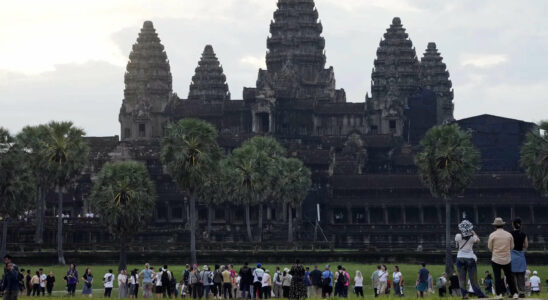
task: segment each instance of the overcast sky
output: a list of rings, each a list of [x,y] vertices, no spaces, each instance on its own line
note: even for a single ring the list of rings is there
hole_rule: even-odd
[[[123,97],[123,77],[130,50],[144,21],[152,20],[165,48],[171,64],[174,92],[186,99],[191,78],[205,44],[212,44],[224,68],[233,99],[242,99],[242,88],[255,86],[258,68],[263,67],[269,26],[277,0],[101,0],[83,1],[65,0],[5,1],[0,12],[0,125],[16,133],[25,125],[42,123],[52,120],[71,120],[92,136],[119,135],[118,113]],[[348,101],[357,102],[364,101],[366,92],[370,91],[370,76],[378,43],[394,16],[400,17],[420,57],[429,41],[436,42],[450,72],[455,92],[455,118],[462,118],[485,113],[537,122],[548,117],[548,27],[545,18],[548,13],[546,1],[484,0],[441,1],[437,0],[316,0],[326,42],[327,65],[334,67],[338,87],[346,90]]]

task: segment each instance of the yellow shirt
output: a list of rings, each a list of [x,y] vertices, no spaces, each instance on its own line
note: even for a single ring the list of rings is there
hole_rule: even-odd
[[[223,282],[224,283],[232,283],[232,275],[230,271],[226,270],[222,272]]]
[[[511,257],[510,252],[514,247],[514,243],[513,236],[508,232],[501,228],[499,228],[490,234],[488,241],[488,247],[492,254],[492,261],[498,264],[502,265],[506,265],[511,263]]]

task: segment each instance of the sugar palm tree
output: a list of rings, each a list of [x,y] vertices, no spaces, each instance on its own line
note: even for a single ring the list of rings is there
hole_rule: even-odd
[[[65,263],[63,248],[63,193],[69,185],[73,184],[80,176],[88,160],[89,147],[83,138],[85,134],[83,130],[78,128],[74,127],[72,122],[54,122],[47,124],[46,129],[47,133],[42,141],[42,154],[46,159],[46,168],[50,177],[55,185],[58,196],[58,207],[57,212],[58,216],[57,241],[58,263],[64,265]]]
[[[284,204],[288,206],[288,242],[293,242],[293,216],[292,212],[293,208],[300,206],[305,198],[311,185],[311,174],[309,169],[305,167],[301,161],[295,158],[284,158],[279,160],[281,173],[281,183],[280,196]]]
[[[204,183],[208,174],[215,169],[221,156],[221,153],[216,141],[217,135],[217,131],[214,126],[204,121],[196,119],[183,119],[178,122],[169,125],[167,129],[167,136],[162,140],[161,158],[169,173],[173,178],[181,191],[186,192],[190,199],[189,204],[190,226],[190,247],[192,263],[197,263],[196,246],[196,194],[199,189]]]
[[[29,161],[24,150],[9,133],[6,129],[0,127],[0,217],[3,223],[2,230],[2,239],[0,251],[0,258],[6,254],[8,225],[10,219],[18,217],[31,207],[32,200],[35,195],[35,189],[34,178],[29,167]]]
[[[540,192],[543,197],[548,197],[548,122],[544,121],[539,126],[543,132],[533,132],[528,134],[525,142],[521,150],[521,165],[525,170],[528,176],[532,181],[534,187]]]
[[[449,274],[453,269],[450,238],[451,214],[451,201],[453,197],[464,192],[472,181],[475,174],[479,169],[480,154],[471,141],[471,137],[470,133],[461,130],[457,124],[435,126],[430,129],[420,143],[422,149],[415,157],[415,163],[418,169],[419,174],[426,187],[428,187],[433,197],[441,199],[445,204],[445,216],[446,220],[445,229],[446,272]]]
[[[127,260],[126,247],[135,232],[135,228],[144,225],[151,217],[155,207],[156,194],[154,184],[150,178],[148,171],[144,164],[133,161],[125,161],[123,162],[117,162],[107,163],[98,174],[94,184],[90,198],[93,209],[100,217],[101,222],[114,237],[118,238],[120,245],[120,251],[119,270],[127,268]]]
[[[207,205],[208,209],[207,233],[209,237],[212,229],[213,212],[216,205],[219,205],[229,201],[229,199],[226,195],[230,193],[231,181],[229,177],[225,159],[218,162],[218,167],[210,173],[206,175],[203,185],[198,189],[197,193],[202,201]]]

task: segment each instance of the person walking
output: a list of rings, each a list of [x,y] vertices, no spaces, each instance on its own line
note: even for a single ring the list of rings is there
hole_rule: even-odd
[[[497,217],[492,224],[495,228],[495,231],[490,234],[488,241],[488,248],[492,253],[491,262],[495,279],[495,287],[497,298],[501,300],[506,291],[505,285],[500,272],[504,272],[510,293],[516,300],[518,296],[512,274],[511,265],[511,251],[514,247],[514,240],[512,235],[503,229],[505,223],[502,218]]]
[[[39,271],[36,271],[35,275],[31,278],[32,290],[32,296],[40,296],[40,275]]]
[[[354,293],[355,293],[357,297],[364,297],[363,288],[363,278],[362,274],[358,269],[355,274],[354,281]]]
[[[525,273],[527,269],[525,254],[529,244],[527,234],[522,231],[522,220],[519,218],[515,218],[512,223],[513,230],[511,233],[514,240],[514,248],[511,252],[511,265],[514,282],[519,294],[519,298],[524,298],[526,294],[525,279]]]
[[[262,295],[263,299],[269,299],[271,298],[272,288],[271,290],[272,282],[270,272],[269,270],[266,270],[263,277],[262,282]]]
[[[419,270],[416,282],[417,297],[423,298],[424,297],[424,293],[428,290],[428,279],[430,274],[428,269],[426,269],[426,265],[423,261],[423,263],[421,263],[421,269]]]
[[[66,274],[67,290],[68,295],[71,296],[75,296],[76,286],[78,284],[79,278],[78,272],[75,264],[71,264]]]
[[[119,291],[118,292],[118,298],[127,298],[128,296],[128,289],[129,291],[128,284],[128,277],[125,269],[121,269],[119,273],[117,279]]]
[[[330,270],[330,266],[326,264],[324,272],[322,274],[322,298],[330,298],[332,294],[333,288],[333,274]]]
[[[50,271],[46,278],[46,287],[48,296],[51,296],[52,294],[53,289],[55,284],[55,279],[56,281],[53,271]]]
[[[3,300],[17,300],[20,289],[19,276],[19,272],[14,266],[13,262],[9,261],[6,265],[6,268],[4,273],[3,282],[3,287],[4,291]]]
[[[396,265],[392,274],[392,281],[394,288],[394,294],[397,296],[402,297],[404,296],[403,287],[404,289],[403,281],[403,277],[401,272],[400,271],[399,266]]]
[[[86,296],[91,298],[93,293],[93,276],[90,268],[87,268],[82,278],[83,282],[83,287],[82,294],[85,298]]]
[[[461,294],[464,300],[468,298],[468,291],[466,287],[468,281],[467,276],[471,283],[472,288],[476,296],[482,298],[485,296],[482,291],[478,283],[477,274],[477,257],[474,253],[473,246],[481,241],[473,229],[473,224],[467,220],[463,220],[458,226],[460,233],[455,235],[455,239],[458,249],[456,264],[459,276],[459,283]]]
[[[379,284],[379,274],[381,267],[379,264],[377,267],[377,270],[373,271],[372,275],[371,276],[371,280],[374,293],[374,297],[378,297],[378,293],[379,295],[377,288]]]
[[[145,264],[145,269],[143,269],[140,273],[142,280],[143,298],[151,298],[152,296],[153,280],[154,273],[150,268],[149,262]]]
[[[297,259],[291,269],[289,273],[291,277],[291,282],[289,295],[289,299],[299,300],[300,299],[307,299],[307,291],[304,278],[305,274],[305,269],[298,259]]]
[[[317,265],[315,265],[313,270],[310,272],[309,276],[312,287],[311,288],[311,293],[310,298],[315,298],[322,297],[322,272],[318,269]]]

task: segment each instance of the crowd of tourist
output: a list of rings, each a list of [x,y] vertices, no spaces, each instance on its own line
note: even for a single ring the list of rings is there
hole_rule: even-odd
[[[116,276],[111,269],[105,274],[95,278],[89,267],[80,275],[75,265],[71,264],[63,278],[68,296],[74,296],[80,285],[82,295],[92,297],[95,287],[102,287],[104,297],[111,298],[114,286],[118,288],[118,298],[138,298],[140,291],[143,298],[171,298],[258,299],[281,298],[294,299],[339,297],[346,298],[352,293],[359,297],[364,297],[365,282],[363,274],[358,269],[351,275],[342,264],[334,268],[327,264],[320,269],[318,266],[306,267],[297,260],[290,269],[277,267],[271,271],[260,263],[252,266],[246,263],[236,271],[233,264],[208,266],[187,265],[179,278],[165,265],[156,270],[147,263],[142,270],[120,270]],[[425,262],[421,264],[415,281],[416,297],[437,293],[441,298],[447,295],[458,296],[466,299],[470,294],[483,299],[488,293],[502,299],[504,294],[515,298],[541,293],[541,281],[536,270],[532,272],[526,268],[524,252],[528,246],[527,236],[521,229],[521,219],[514,220],[512,234],[503,230],[505,224],[501,218],[496,218],[493,224],[496,229],[489,237],[488,247],[492,254],[491,262],[493,275],[487,270],[481,281],[482,289],[477,275],[477,257],[474,253],[474,244],[479,243],[480,239],[474,231],[472,223],[464,219],[458,226],[460,232],[454,237],[458,249],[456,265],[458,270],[449,274],[444,273],[435,279],[427,268]],[[51,295],[57,280],[51,270],[47,275],[42,268],[32,274],[31,270],[18,269],[7,254],[4,258],[5,268],[0,288],[4,293],[4,300],[16,300],[18,295],[39,296]],[[405,280],[397,265],[390,269],[385,265],[379,265],[371,274],[371,291],[375,297],[392,294],[404,297]]]

